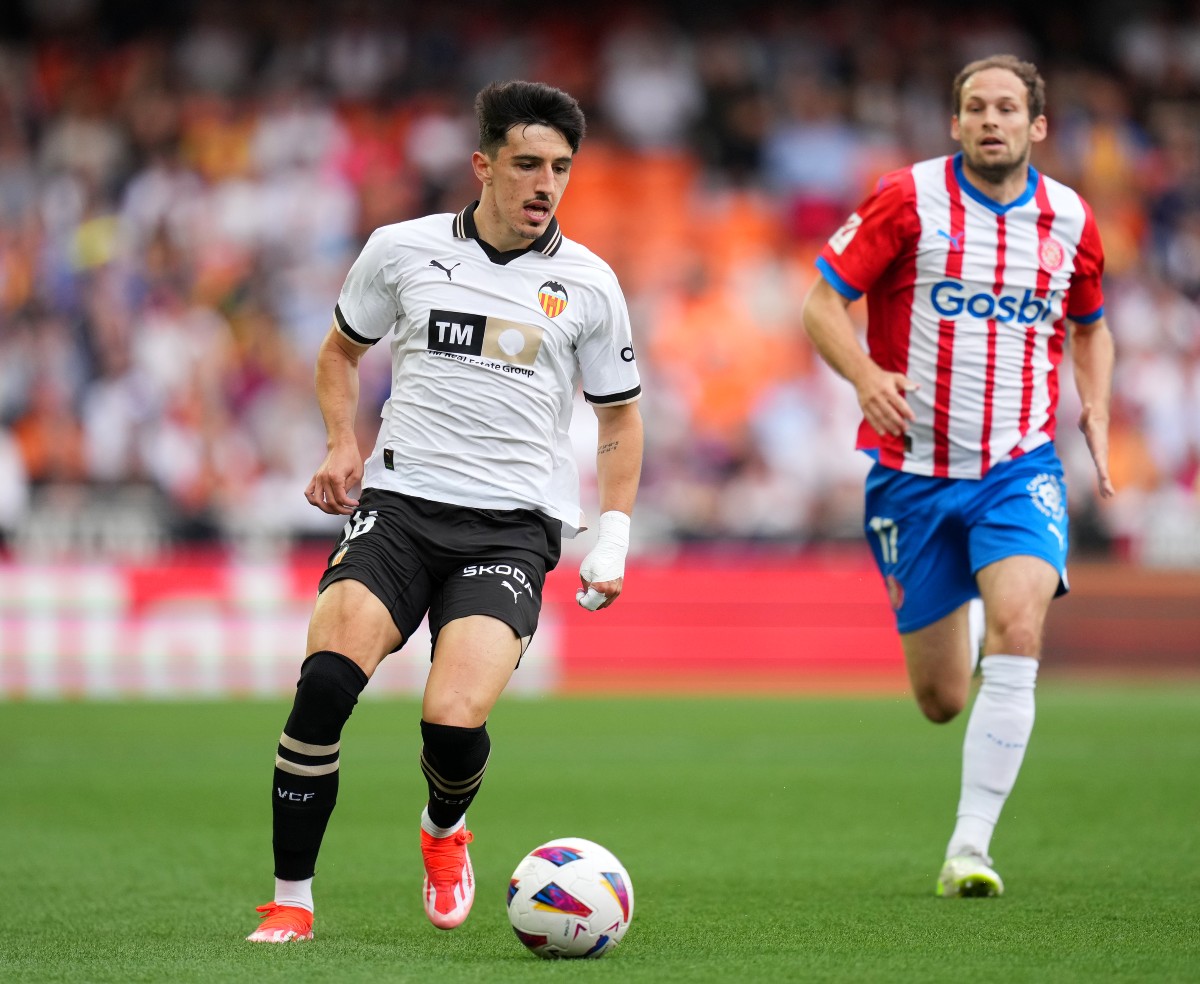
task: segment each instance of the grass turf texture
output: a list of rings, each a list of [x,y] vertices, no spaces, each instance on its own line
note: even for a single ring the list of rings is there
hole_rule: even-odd
[[[368,699],[359,705],[344,737],[341,796],[321,857],[315,942],[289,946],[251,945],[242,941],[271,892],[268,789],[273,743],[287,714],[284,703],[0,704],[0,844],[0,980],[16,982],[277,982],[740,981],[1192,981],[1200,964],[1200,876],[1196,862],[1200,749],[1196,686],[1122,688],[1045,682],[1040,692],[1033,748],[992,847],[1009,892],[1000,900],[937,900],[932,889],[955,806],[963,720],[941,728],[925,723],[907,699],[502,700],[490,722],[496,748],[480,801],[471,812],[478,894],[471,920],[451,934],[430,927],[421,910],[417,818],[425,793],[417,766],[418,704]],[[598,962],[541,962],[517,944],[503,910],[508,877],[524,852],[561,834],[589,837],[613,849],[629,868],[636,890],[635,920],[621,947]]]

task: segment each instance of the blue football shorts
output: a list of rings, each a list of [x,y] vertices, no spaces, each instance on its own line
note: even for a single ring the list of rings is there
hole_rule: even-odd
[[[1050,442],[1023,456],[994,466],[982,479],[946,479],[912,474],[875,464],[866,480],[864,530],[885,583],[901,634],[928,626],[979,595],[974,574],[987,565],[1011,556],[1025,555],[1044,559],[1060,573],[1059,596],[1068,590],[1066,567],[1068,543],[1067,489],[1060,460]]]

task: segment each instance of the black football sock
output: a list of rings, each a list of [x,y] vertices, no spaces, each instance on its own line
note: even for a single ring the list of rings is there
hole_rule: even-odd
[[[420,759],[422,771],[426,777],[429,790],[428,813],[433,824],[445,828],[452,827],[463,817],[481,785],[490,753],[491,742],[485,725],[477,728],[464,728],[430,723],[422,720],[421,729],[424,743]]]
[[[293,707],[278,745],[272,789],[274,872],[277,879],[300,880],[312,877],[321,842],[338,794],[340,734],[369,678],[358,665],[343,655],[320,650],[307,658],[302,666]]]

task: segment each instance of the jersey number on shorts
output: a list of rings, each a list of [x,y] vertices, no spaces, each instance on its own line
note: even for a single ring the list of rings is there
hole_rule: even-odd
[[[882,559],[884,564],[896,564],[898,557],[897,549],[898,533],[898,526],[892,519],[876,516],[871,518],[868,525],[879,537]]]
[[[351,541],[355,538],[369,531],[374,525],[377,518],[377,511],[373,510],[366,513],[360,511],[355,513],[346,523],[343,529],[343,540],[340,548],[330,566],[335,566],[343,559]]]

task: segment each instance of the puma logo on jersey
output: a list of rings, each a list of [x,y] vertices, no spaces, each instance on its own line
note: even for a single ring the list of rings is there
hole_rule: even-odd
[[[952,252],[962,252],[962,234],[961,232],[956,235],[952,235],[940,229],[937,230],[938,235],[943,237],[948,240],[950,244],[950,248]]]
[[[436,260],[431,260],[429,265],[435,267],[436,267],[446,273],[448,280],[452,280],[452,272],[457,266],[461,265],[461,262],[457,263],[450,267],[446,267]]]

